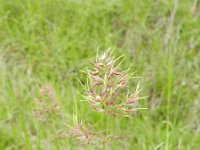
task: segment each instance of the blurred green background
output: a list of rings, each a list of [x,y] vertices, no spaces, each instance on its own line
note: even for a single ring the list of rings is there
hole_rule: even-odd
[[[100,53],[110,47],[114,48],[114,55],[125,55],[126,59],[123,64],[122,68],[127,68],[131,63],[137,76],[141,77],[142,96],[146,94],[147,98],[142,104],[143,107],[148,107],[148,110],[141,111],[132,119],[121,119],[113,121],[115,127],[114,134],[119,135],[123,134],[128,135],[131,139],[119,142],[115,141],[110,143],[108,149],[122,149],[145,150],[167,149],[172,150],[196,150],[200,149],[200,60],[200,0],[98,0],[0,0],[0,150],[37,149],[80,149],[69,140],[53,142],[46,147],[42,147],[41,140],[53,136],[53,130],[57,130],[60,124],[70,124],[72,120],[74,102],[78,103],[78,112],[80,116],[90,116],[89,121],[98,121],[99,116],[92,112],[86,103],[79,101],[83,98],[73,91],[82,91],[82,87],[78,83],[76,79],[79,78],[84,82],[85,78],[79,71],[83,69],[94,59],[98,48]],[[36,97],[39,89],[44,83],[49,83],[55,89],[57,99],[61,105],[61,109],[65,112],[66,120],[59,120],[55,127],[40,126],[34,119],[31,113],[33,97]],[[101,129],[101,125],[97,125],[97,129]],[[81,147],[84,149],[90,149],[87,147]]]

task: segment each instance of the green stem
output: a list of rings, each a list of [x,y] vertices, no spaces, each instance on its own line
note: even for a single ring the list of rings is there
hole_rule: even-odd
[[[172,61],[171,56],[168,61],[168,80],[167,85],[168,83],[167,88],[167,117],[166,132],[166,144],[165,149],[168,150],[169,148],[169,128],[170,116],[169,118],[170,104],[171,93],[172,79]]]

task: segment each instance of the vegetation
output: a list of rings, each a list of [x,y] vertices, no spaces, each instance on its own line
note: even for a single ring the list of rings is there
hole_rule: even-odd
[[[105,139],[109,142],[102,146],[99,144],[99,149],[114,149],[155,150],[162,149],[169,150],[173,149],[180,150],[189,149],[193,150],[200,149],[200,96],[199,92],[200,86],[200,13],[200,4],[198,0],[166,0],[162,1],[140,0],[111,0],[107,1],[99,0],[53,0],[0,0],[0,99],[0,149],[10,150],[27,149],[94,149],[95,147],[87,142],[83,144],[70,137],[77,134],[77,129],[94,136],[93,131],[89,132],[91,127],[96,131],[102,131],[104,136],[109,131],[110,136]],[[139,101],[141,107],[149,109],[139,111],[133,114],[131,118],[106,116],[102,113],[96,112],[89,105],[83,96],[84,88],[80,83],[87,85],[87,77],[82,71],[91,66],[91,62],[95,62],[97,50],[102,55],[110,46],[113,50],[113,54],[117,57],[123,56],[124,60],[120,66],[121,70],[126,70],[131,64],[129,71],[141,78],[131,80],[129,87],[135,91],[139,80],[141,89],[140,96],[146,96],[145,100]],[[47,103],[48,110],[52,113],[44,113],[38,99],[52,100],[53,103]],[[50,122],[46,122],[45,117],[50,118]],[[41,112],[44,116],[37,118]],[[104,131],[101,129],[109,129]]]

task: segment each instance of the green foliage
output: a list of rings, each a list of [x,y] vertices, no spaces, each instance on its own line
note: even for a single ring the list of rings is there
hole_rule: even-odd
[[[147,149],[200,149],[199,143],[200,141],[200,115],[199,108],[200,102],[199,85],[200,59],[200,54],[199,50],[200,46],[200,4],[198,0],[157,0],[153,1],[149,0],[144,1],[140,0],[88,0],[86,1],[80,0],[0,0],[0,107],[0,149],[44,149],[42,140],[47,137],[53,137],[53,134],[63,122],[67,124],[71,124],[74,111],[72,106],[77,105],[79,116],[92,116],[87,120],[96,122],[103,117],[91,111],[86,102],[80,102],[83,98],[74,91],[76,90],[81,91],[82,87],[77,82],[76,78],[79,78],[82,82],[86,82],[86,77],[81,74],[80,70],[84,69],[95,57],[98,47],[101,52],[109,47],[115,47],[114,54],[118,56],[122,54],[128,57],[121,67],[127,69],[131,63],[133,67],[133,71],[137,70],[136,75],[141,76],[141,86],[143,90],[142,96],[148,96],[146,101],[142,101],[142,106],[148,107],[148,110],[143,111],[136,115],[130,120],[122,119],[110,121],[116,127],[114,132],[118,135],[125,134],[129,136],[129,140],[123,141],[122,143],[114,142],[109,145],[112,149]],[[56,123],[57,126],[53,127],[49,130],[44,126],[35,121],[31,110],[33,100],[38,92],[40,87],[46,83],[51,84],[55,90],[56,99],[58,100],[66,119]],[[45,148],[62,149],[76,149],[71,140],[59,140],[50,144]],[[98,124],[95,127],[100,130],[103,124]],[[136,84],[132,82],[132,87]]]

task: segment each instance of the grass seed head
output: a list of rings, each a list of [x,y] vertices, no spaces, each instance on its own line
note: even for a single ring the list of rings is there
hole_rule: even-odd
[[[52,87],[47,84],[46,84],[40,88],[39,97],[41,98],[36,98],[34,101],[34,107],[33,111],[32,111],[34,115],[38,118],[38,121],[43,123],[48,121],[53,117],[58,115],[59,113],[59,106],[57,100],[56,102],[54,91]]]
[[[120,71],[119,64],[121,64],[116,62],[120,59],[119,58],[115,59],[111,55],[110,51],[109,50],[105,52],[99,57],[99,56],[96,57],[96,61],[92,64],[94,64],[92,69],[88,69],[87,74],[88,78],[88,82],[86,86],[86,93],[85,95],[86,99],[90,105],[95,111],[100,112],[104,112],[108,115],[117,116],[129,116],[131,112],[133,112],[137,110],[138,109],[135,109],[141,97],[139,97],[140,89],[139,84],[137,85],[136,90],[133,94],[129,94],[129,90],[128,85],[129,79],[132,78],[132,74],[129,74],[128,71]]]

